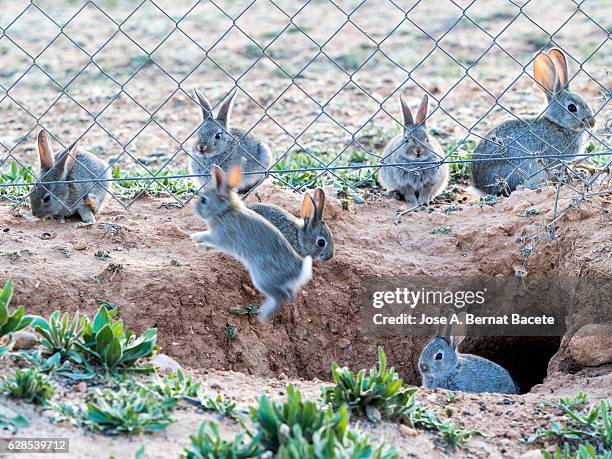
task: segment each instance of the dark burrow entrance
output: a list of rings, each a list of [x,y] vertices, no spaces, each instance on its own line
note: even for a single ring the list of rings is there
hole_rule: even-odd
[[[542,383],[547,373],[548,364],[550,360],[560,347],[561,337],[516,337],[493,337],[467,338],[460,347],[461,352],[476,354],[496,362],[508,370],[519,387],[521,393],[526,393],[535,385]]]

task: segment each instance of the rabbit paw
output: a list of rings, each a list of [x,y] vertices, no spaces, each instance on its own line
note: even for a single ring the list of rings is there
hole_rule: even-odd
[[[57,221],[58,223],[63,224],[65,223],[65,216],[61,215],[55,215],[54,214],[53,219]]]

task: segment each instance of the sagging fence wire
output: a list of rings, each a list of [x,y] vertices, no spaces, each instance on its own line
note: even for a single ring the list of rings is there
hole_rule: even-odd
[[[221,76],[213,86],[225,96],[235,90],[262,114],[248,128],[237,133],[227,126],[219,125],[244,157],[258,159],[242,144],[265,122],[290,140],[287,147],[272,146],[274,156],[268,167],[244,172],[246,176],[261,174],[274,179],[278,184],[298,191],[315,186],[322,179],[358,193],[375,181],[380,168],[399,168],[414,175],[446,165],[458,166],[499,161],[509,145],[493,140],[497,147],[493,155],[475,160],[461,151],[465,148],[473,151],[476,142],[491,141],[482,125],[495,126],[502,114],[521,121],[533,107],[510,108],[502,101],[526,75],[534,93],[542,94],[532,70],[537,55],[558,46],[570,62],[575,64],[601,96],[593,110],[594,118],[604,118],[603,127],[595,131],[587,122],[576,138],[586,134],[583,151],[569,155],[532,127],[548,109],[539,107],[533,123],[523,121],[522,134],[512,140],[511,148],[521,151],[507,163],[526,180],[545,172],[554,182],[584,197],[609,193],[609,170],[611,165],[609,89],[606,85],[608,74],[603,72],[604,82],[588,71],[588,62],[595,61],[601,70],[611,55],[609,31],[586,11],[584,2],[570,2],[556,28],[542,27],[527,10],[534,2],[506,2],[512,12],[503,17],[504,24],[495,34],[474,18],[481,13],[491,13],[494,2],[447,2],[456,8],[439,34],[432,34],[427,27],[440,22],[430,15],[426,27],[416,9],[433,3],[420,0],[405,9],[392,0],[377,5],[378,9],[397,10],[401,19],[397,24],[388,24],[378,38],[356,17],[371,6],[365,2],[305,1],[293,12],[289,2],[252,0],[235,7],[211,1],[175,2],[184,8],[180,14],[170,14],[159,1],[144,0],[133,6],[128,2],[113,3],[86,1],[62,21],[43,3],[31,1],[4,13],[1,26],[4,54],[18,53],[30,64],[14,73],[15,78],[1,79],[0,110],[6,120],[16,110],[27,115],[20,140],[11,145],[3,136],[0,146],[6,153],[0,164],[0,170],[14,162],[24,172],[37,160],[25,151],[40,128],[50,132],[57,142],[66,135],[56,135],[45,119],[65,98],[90,118],[89,124],[69,133],[87,149],[88,138],[94,131],[122,151],[107,163],[113,177],[46,181],[44,174],[30,176],[15,174],[0,181],[0,198],[5,189],[24,190],[9,196],[16,206],[25,203],[33,187],[57,184],[92,184],[80,200],[97,185],[140,183],[146,185],[127,201],[109,185],[108,192],[126,209],[154,184],[183,206],[210,180],[210,173],[171,169],[177,162],[184,168],[184,160],[199,162],[193,147],[201,127],[196,120],[179,136],[158,117],[165,106],[178,98],[187,101],[195,113],[199,102],[191,92],[210,76],[197,70],[206,62]],[[399,126],[404,127],[397,102],[399,94],[408,92],[429,95],[433,102],[425,119],[430,129],[441,115],[449,119],[456,129],[464,130],[436,160],[403,162],[390,160],[390,155],[362,140],[364,131],[382,114]],[[47,66],[40,64],[41,57],[58,45],[59,39],[67,39],[69,47],[85,54],[84,65],[62,83]],[[468,123],[444,105],[466,81],[495,102]],[[122,80],[97,61],[106,48],[113,48],[116,37],[124,38],[144,57]],[[408,68],[384,47],[408,24],[424,39],[433,45]],[[154,57],[176,33],[196,47],[192,66],[179,77]],[[473,72],[494,50],[519,68],[498,92],[491,91]],[[530,57],[516,56],[501,45],[501,38],[518,20],[526,21],[544,36]],[[134,104],[134,110],[143,111],[146,121],[123,139],[101,121],[105,113],[124,100]],[[157,167],[148,166],[132,149],[152,125],[175,146]],[[322,99],[303,83],[306,71],[322,57],[346,81],[328,91]],[[200,45],[201,35],[183,26],[191,17],[202,18],[197,9],[204,5],[229,22],[208,47]],[[70,25],[93,11],[107,20],[111,34],[95,46],[71,36]],[[34,53],[26,47],[18,27],[33,12],[43,16],[58,28]],[[42,109],[36,113],[29,106],[30,101],[15,92],[33,70],[42,73],[56,92],[41,102]],[[287,22],[271,32],[267,44],[253,34],[240,20],[261,9],[274,9]],[[565,28],[571,31],[576,17],[603,33],[602,39],[577,55],[562,40]],[[334,109],[334,100],[348,92],[355,92],[373,104],[371,111],[351,127]],[[274,105],[283,103],[293,89],[316,109],[314,118],[299,128],[292,127],[292,112],[274,115]],[[236,32],[247,41],[254,59],[235,73],[214,56],[217,48],[230,49]],[[89,87],[101,86],[100,80],[110,82],[117,90],[107,92],[103,105],[94,111],[71,94],[70,87],[83,74]],[[372,74],[369,64],[384,57],[387,68],[402,72],[384,95],[374,91],[357,78],[361,73]],[[131,84],[152,68],[169,83],[160,87],[161,98],[154,107],[132,93]],[[279,56],[274,45],[285,38],[298,35],[311,43],[315,54],[301,58],[295,71],[288,68],[291,56]],[[348,26],[363,37],[365,53],[355,64],[347,56],[334,56],[333,43]],[[458,49],[479,51],[466,62],[456,57],[457,47],[445,41],[460,27],[472,27],[491,41],[481,49],[469,41]],[[309,7],[322,8],[333,8],[341,19],[334,29],[321,33],[315,28],[301,25],[300,17]],[[421,69],[431,69],[430,60],[437,52],[448,59],[447,78],[451,83],[444,92],[416,78]],[[251,72],[263,62],[272,66],[270,86],[282,81],[264,103],[249,87]],[[149,34],[146,21],[130,22],[148,7],[156,18],[166,18],[171,27],[159,35],[159,42],[149,48],[138,41]],[[337,129],[336,148],[315,149],[302,139],[311,133],[316,137],[321,119]],[[554,152],[553,156],[520,144],[522,136],[532,136]],[[574,165],[580,159],[597,161],[584,169],[592,173],[586,178]],[[177,193],[173,186],[176,181],[194,180],[185,193]],[[541,161],[541,169],[525,172],[519,163]],[[99,80],[86,78],[90,65],[101,73]],[[217,160],[222,163],[236,155],[232,151]],[[116,19],[115,8],[124,9],[124,17]],[[573,73],[564,86],[571,84],[579,73]],[[392,130],[384,135],[386,144],[391,138]],[[450,75],[458,71],[461,76],[454,81]],[[224,97],[210,111],[220,109]],[[291,180],[297,173],[305,176],[299,180]],[[346,160],[351,155],[359,156],[356,161]],[[358,173],[348,180],[345,173]],[[68,210],[70,203],[60,203]],[[297,153],[299,161],[291,161]]]

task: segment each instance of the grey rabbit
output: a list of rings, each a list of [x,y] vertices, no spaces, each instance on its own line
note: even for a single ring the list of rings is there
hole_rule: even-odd
[[[457,316],[463,324],[441,325],[435,338],[426,345],[421,352],[418,365],[422,378],[422,386],[429,389],[437,388],[479,393],[484,392],[514,394],[518,393],[518,389],[508,371],[496,363],[476,355],[459,353],[457,348],[465,337],[465,325],[464,317]]]
[[[37,184],[30,195],[31,210],[33,215],[40,218],[51,216],[63,223],[66,217],[78,214],[84,224],[94,224],[96,220],[95,216],[103,204],[108,194],[111,182],[106,180],[112,179],[109,163],[78,147],[78,141],[70,148],[56,157],[51,146],[46,132],[42,130],[37,135],[37,144],[40,163],[40,182],[57,182],[83,180],[93,180],[75,183],[59,183]],[[94,180],[101,180],[98,184]]]
[[[316,188],[314,192],[314,200],[309,193],[305,192],[300,212],[300,219],[280,207],[274,205],[257,203],[247,204],[248,208],[258,213],[280,230],[283,235],[299,255],[304,257],[310,255],[316,260],[323,261],[331,259],[334,253],[334,247],[331,230],[323,219],[325,204],[325,192],[320,188]]]
[[[213,110],[211,104],[198,90],[193,89],[202,111],[203,119],[198,131],[198,138],[192,149],[190,166],[192,174],[199,174],[196,178],[201,185],[206,185],[209,181],[208,176],[214,163],[227,172],[232,165],[244,160],[244,172],[250,172],[263,171],[259,174],[248,174],[243,177],[238,193],[246,193],[265,179],[267,171],[272,165],[272,156],[269,147],[254,136],[241,129],[230,126],[230,119],[233,103],[236,93],[235,88],[221,104],[216,117],[213,116]]]
[[[406,165],[385,167],[381,169],[380,178],[381,184],[388,190],[396,193],[407,202],[413,204],[428,204],[447,187],[449,172],[447,163],[439,165],[432,164],[444,158],[442,147],[436,140],[428,134],[426,120],[428,109],[428,97],[426,93],[422,99],[416,115],[414,119],[410,109],[400,94],[400,103],[403,115],[404,130],[402,134],[397,136],[391,140],[384,153],[385,163],[402,163]]]
[[[536,118],[514,119],[505,121],[493,128],[477,146],[472,157],[475,161],[472,166],[472,179],[474,187],[487,194],[509,194],[520,186],[535,188],[552,174],[546,170],[560,164],[558,155],[562,155],[566,160],[579,153],[586,139],[586,126],[595,127],[594,114],[585,99],[569,90],[569,77],[567,60],[563,52],[556,47],[545,53],[538,54],[534,60],[534,77],[546,95],[547,105],[542,115]],[[546,157],[542,159],[529,157],[534,155]],[[495,158],[522,158],[513,160]]]
[[[310,256],[300,257],[290,245],[278,229],[257,213],[247,208],[234,190],[240,186],[241,174],[240,163],[231,167],[227,177],[219,166],[212,165],[215,186],[206,188],[198,197],[193,212],[205,221],[209,230],[192,234],[191,238],[201,247],[216,248],[242,262],[246,267],[256,288],[265,295],[266,299],[259,312],[259,320],[266,321],[285,304],[293,300],[300,288],[310,280],[312,272],[312,260]]]

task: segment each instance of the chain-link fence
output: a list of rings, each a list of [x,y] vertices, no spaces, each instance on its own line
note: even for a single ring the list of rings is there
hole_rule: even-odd
[[[79,182],[91,186],[77,197],[86,200],[95,176],[121,206],[129,207],[142,193],[168,195],[184,206],[209,177],[210,158],[221,151],[214,143],[224,141],[234,149],[214,163],[240,156],[257,160],[247,173],[261,171],[277,185],[301,190],[327,184],[354,198],[380,192],[380,168],[395,168],[416,176],[448,166],[451,183],[440,199],[450,200],[470,187],[472,170],[512,152],[508,171],[495,177],[497,191],[508,191],[508,174],[517,182],[552,183],[569,191],[578,201],[610,192],[610,137],[612,120],[609,70],[612,66],[610,7],[608,1],[414,0],[410,1],[256,0],[245,1],[145,0],[137,2],[105,0],[83,2],[65,1],[4,2],[0,16],[0,115],[0,197],[21,206],[38,185],[57,198],[53,185]],[[542,130],[541,121],[550,118],[542,89],[534,77],[534,57],[554,47],[562,49],[570,71],[563,82],[563,69],[556,67],[557,83],[584,98],[598,124],[564,99],[559,103],[567,129],[549,125],[550,131]],[[41,171],[36,136],[41,129],[48,132],[57,152],[80,140],[79,147],[106,161],[104,176],[96,171],[77,177]],[[429,135],[441,144],[440,152],[408,128],[397,147],[385,150],[392,138],[403,133],[406,120],[400,109],[400,93],[414,114],[422,95],[429,94],[429,109],[425,117]],[[202,126],[202,105],[192,89],[198,88],[215,114],[231,91],[238,90],[232,108],[206,131]],[[509,117],[522,134],[506,137],[490,130]],[[417,157],[393,154],[410,143],[421,152]],[[270,160],[261,161],[259,148],[252,135],[270,148]],[[491,150],[477,144],[489,142],[495,146]],[[565,210],[556,208],[553,221]]]

